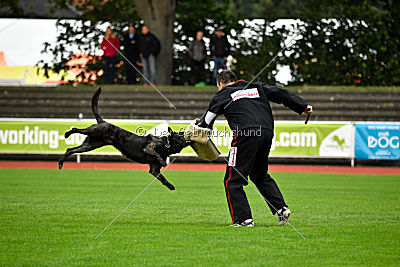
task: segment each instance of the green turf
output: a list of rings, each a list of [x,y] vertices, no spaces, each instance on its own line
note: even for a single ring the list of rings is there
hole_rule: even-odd
[[[125,205],[127,205],[153,178],[145,171],[84,170],[0,170],[0,197],[1,201],[0,220],[0,265],[158,265],[191,266],[196,265],[213,266],[252,265],[262,266],[341,265],[400,265],[400,176],[309,174],[274,174],[292,211],[291,223],[306,236],[305,241],[288,225],[281,227],[277,226],[277,218],[272,216],[261,198],[250,186],[246,187],[256,226],[252,228],[231,228],[222,180],[223,172],[166,171],[166,175],[178,190],[171,192],[156,180],[120,218],[96,240],[94,238]]]

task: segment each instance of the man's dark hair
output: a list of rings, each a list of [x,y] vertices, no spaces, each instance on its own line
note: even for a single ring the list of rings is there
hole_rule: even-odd
[[[231,82],[235,82],[236,81],[236,77],[233,71],[228,70],[224,70],[217,74],[216,79],[217,84],[220,83],[224,84],[225,85]]]

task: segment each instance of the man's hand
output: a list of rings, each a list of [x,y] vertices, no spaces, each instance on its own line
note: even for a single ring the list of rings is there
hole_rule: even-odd
[[[307,105],[306,109],[305,109],[304,113],[309,114],[311,114],[313,111],[313,109],[311,105]]]
[[[196,118],[194,124],[198,126],[199,127],[203,128],[207,128],[212,129],[212,125],[211,127],[208,125],[207,124],[204,120],[205,119],[200,119]]]
[[[307,105],[306,109],[305,109],[304,113],[308,114],[307,115],[305,122],[305,124],[307,124],[309,120],[310,116],[313,111],[313,109],[311,105]]]

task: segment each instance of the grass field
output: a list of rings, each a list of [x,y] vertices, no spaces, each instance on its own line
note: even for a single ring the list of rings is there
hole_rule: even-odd
[[[166,171],[166,177],[178,188],[173,193],[156,181],[97,240],[93,239],[153,178],[145,171],[85,170],[12,170],[0,170],[0,197],[1,201],[0,222],[0,265],[187,265],[219,266],[244,265],[274,266],[313,265],[370,265],[400,265],[400,176],[392,176],[277,173],[273,175],[280,186],[292,212],[291,222],[306,237],[305,241],[288,225],[281,227],[277,226],[277,218],[272,216],[261,198],[250,186],[246,187],[256,226],[252,228],[232,228],[225,198],[221,172]]]

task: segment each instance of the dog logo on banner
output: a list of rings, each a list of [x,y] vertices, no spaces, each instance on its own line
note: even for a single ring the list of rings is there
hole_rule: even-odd
[[[235,167],[236,165],[237,149],[237,147],[231,147],[230,150],[228,164],[228,166],[232,166]]]

